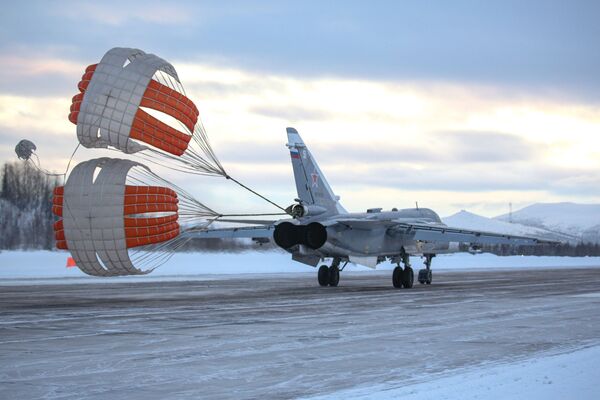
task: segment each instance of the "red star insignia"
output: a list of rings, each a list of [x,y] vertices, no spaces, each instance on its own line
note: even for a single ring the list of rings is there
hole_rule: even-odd
[[[314,187],[318,187],[318,181],[319,175],[315,172],[314,171],[311,175],[312,181],[312,186]]]

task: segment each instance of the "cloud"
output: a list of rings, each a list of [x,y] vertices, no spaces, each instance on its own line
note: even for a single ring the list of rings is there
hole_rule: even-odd
[[[191,15],[185,9],[175,4],[162,4],[158,2],[130,3],[122,1],[104,1],[101,3],[89,3],[75,2],[71,3],[66,7],[61,8],[61,15],[77,21],[88,20],[103,24],[116,26],[123,25],[131,21],[140,21],[152,24],[165,25],[180,25],[191,21]]]
[[[350,185],[382,188],[387,187],[413,191],[439,191],[471,193],[478,195],[484,192],[506,191],[521,192],[546,192],[566,196],[570,195],[600,197],[597,189],[600,185],[600,178],[594,171],[577,169],[568,170],[555,168],[547,166],[537,166],[526,163],[511,163],[504,164],[499,168],[488,169],[481,167],[472,167],[461,165],[440,167],[432,166],[420,169],[407,167],[401,168],[384,165],[376,165],[365,168],[344,166],[344,169],[332,168],[328,174],[341,185]]]
[[[594,105],[530,96],[514,97],[492,87],[432,83],[347,79],[342,77],[316,78],[257,73],[250,69],[223,68],[213,63],[174,62],[190,98],[199,106],[200,114],[217,155],[232,175],[287,204],[295,194],[284,128],[290,123],[298,129],[338,193],[343,195],[349,208],[361,209],[378,204],[394,206],[413,205],[415,198],[450,211],[458,203],[501,204],[505,201],[600,200],[598,188],[600,111]],[[61,90],[42,87],[17,93],[0,88],[0,156],[13,160],[13,148],[18,138],[27,137],[38,143],[45,153],[42,162],[50,169],[63,170],[75,139],[75,127],[67,119],[70,100],[85,65],[78,57],[59,59],[50,53],[32,57],[33,67],[20,73],[2,75],[7,86],[11,78],[25,82],[63,81]],[[231,198],[231,207],[257,205],[248,200],[238,200],[233,189],[214,184],[218,181],[160,170],[162,175],[198,192],[200,199]],[[82,160],[98,153],[82,148],[78,155]],[[116,157],[119,153],[105,152],[99,154]],[[98,61],[100,54],[87,63]]]
[[[33,54],[27,57],[15,55],[4,55],[0,56],[0,62],[3,66],[3,71],[9,70],[12,76],[18,76],[53,75],[63,75],[69,77],[76,75],[82,75],[81,64],[76,62],[55,57],[44,56],[40,57]]]
[[[511,134],[495,132],[457,131],[436,133],[436,138],[437,146],[443,149],[449,157],[448,160],[460,163],[488,163],[512,161],[527,160],[534,160],[540,149],[540,145],[536,145],[521,137]]]
[[[95,55],[99,50],[118,45],[130,45],[151,50],[172,59],[221,60],[223,65],[267,75],[289,75],[302,78],[329,77],[403,82],[414,81],[491,86],[529,95],[599,101],[600,63],[596,42],[600,29],[597,19],[599,5],[594,2],[572,2],[567,5],[542,1],[496,3],[460,1],[433,7],[420,3],[402,4],[392,1],[382,1],[376,8],[357,2],[346,2],[342,8],[337,3],[307,2],[204,2],[184,1],[175,3],[149,2],[142,3],[123,0],[98,2],[59,1],[55,2],[18,2],[4,8],[0,20],[1,48],[17,45],[70,45],[77,49],[78,54]],[[290,15],[302,24],[296,29],[289,29]]]
[[[373,140],[366,135],[361,142],[353,143],[315,143],[309,146],[312,153],[328,165],[349,164],[356,165],[377,165],[382,164],[402,166],[444,165],[449,167],[456,165],[502,163],[520,161],[535,161],[539,156],[540,148],[524,139],[513,135],[490,132],[442,132],[426,133],[419,139],[427,145],[418,144],[402,141],[392,143],[380,140]],[[264,143],[241,140],[225,146],[219,153],[222,160],[235,160],[239,162],[267,164],[281,162],[283,153],[287,156],[287,151],[281,143]]]
[[[0,127],[30,132],[35,135],[58,135],[73,131],[74,125],[69,122],[67,118],[71,101],[70,97],[35,97],[4,95],[0,94]]]
[[[0,95],[22,95],[40,97],[46,97],[60,95],[67,96],[70,92],[74,95],[77,91],[77,83],[85,69],[85,65],[79,62],[49,55],[38,55],[33,53],[28,55],[0,55],[0,64],[4,66],[0,71]]]
[[[307,107],[274,105],[272,106],[259,106],[251,108],[249,111],[263,116],[284,120],[291,121],[322,120],[330,118],[332,115],[323,110],[313,109]]]

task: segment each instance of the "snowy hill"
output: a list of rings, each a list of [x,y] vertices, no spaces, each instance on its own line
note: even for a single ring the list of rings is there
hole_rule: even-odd
[[[451,227],[492,232],[525,236],[531,236],[554,240],[570,240],[571,238],[556,232],[552,232],[543,228],[516,223],[511,223],[496,219],[488,218],[463,210],[455,214],[442,219],[444,223]]]
[[[560,232],[580,237],[587,241],[600,241],[600,204],[553,203],[537,203],[512,213],[512,221],[524,225],[541,228],[556,232]],[[498,221],[509,221],[509,214],[503,214],[494,219]]]

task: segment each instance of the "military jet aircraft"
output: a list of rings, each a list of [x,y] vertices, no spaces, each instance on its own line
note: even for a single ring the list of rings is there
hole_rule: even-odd
[[[291,217],[277,221],[221,220],[228,222],[254,223],[256,225],[236,228],[211,229],[193,232],[193,237],[208,238],[234,238],[249,237],[258,241],[273,240],[280,247],[291,253],[293,260],[316,267],[321,264],[318,270],[318,283],[322,286],[338,286],[340,273],[348,262],[375,268],[377,264],[388,260],[397,265],[392,274],[392,283],[395,288],[413,288],[414,273],[410,263],[409,255],[421,255],[424,259],[424,268],[419,270],[417,279],[420,284],[432,284],[431,263],[436,254],[459,252],[459,244],[468,244],[471,252],[478,252],[483,244],[532,245],[549,242],[535,238],[461,229],[446,226],[433,210],[425,208],[393,209],[385,212],[380,208],[372,208],[364,212],[350,213],[341,205],[339,196],[335,195],[314,158],[295,128],[287,128],[288,143],[298,197],[286,210]],[[329,266],[322,264],[326,258],[332,260]]]

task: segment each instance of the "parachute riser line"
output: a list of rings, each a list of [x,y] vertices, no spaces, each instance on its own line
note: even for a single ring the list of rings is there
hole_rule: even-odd
[[[234,182],[240,186],[241,187],[245,189],[259,197],[278,208],[283,211],[284,211],[285,214],[288,214],[285,208],[282,207],[264,196],[253,190],[227,174],[226,173],[225,178]]]

